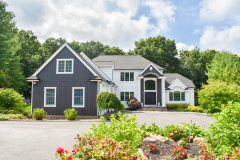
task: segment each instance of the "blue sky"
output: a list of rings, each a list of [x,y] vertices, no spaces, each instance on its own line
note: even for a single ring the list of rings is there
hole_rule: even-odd
[[[14,12],[16,16],[18,29],[32,30],[41,42],[51,37],[57,38],[62,37],[70,41],[74,40],[84,42],[94,40],[112,46],[116,46],[127,51],[134,48],[134,42],[152,36],[162,35],[169,39],[174,39],[178,50],[190,50],[197,46],[203,50],[208,49],[225,50],[240,55],[240,0],[87,0],[63,0],[59,1],[55,0],[3,0],[9,4],[7,9]]]

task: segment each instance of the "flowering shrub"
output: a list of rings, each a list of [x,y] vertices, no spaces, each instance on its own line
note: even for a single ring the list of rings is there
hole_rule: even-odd
[[[197,126],[196,125],[196,124],[192,122],[192,119],[189,124],[184,122],[182,122],[178,125],[183,129],[184,133],[186,133],[187,136],[190,141],[191,141],[196,137],[203,137],[205,136],[204,125],[203,127]]]
[[[158,149],[157,145],[154,143],[150,144],[148,144],[147,147],[148,147],[150,152],[154,152],[155,153]]]
[[[164,127],[166,128],[162,130],[164,131],[163,132],[164,136],[168,137],[176,141],[180,140],[182,138],[186,138],[187,136],[187,135],[179,125],[169,125]]]
[[[142,147],[143,144],[140,140],[140,144],[139,147]]]
[[[148,154],[144,152],[143,151],[144,156],[148,157]]]
[[[182,147],[187,147],[187,142],[183,141],[184,140],[180,140],[179,142],[178,140],[178,145]]]
[[[120,141],[133,142],[130,144],[132,148],[132,150],[136,151],[136,147],[137,149],[140,144],[139,140],[140,141],[142,140],[142,136],[138,123],[134,121],[136,121],[136,114],[133,114],[130,118],[127,114],[123,114],[120,112],[118,112],[119,118],[119,120],[116,120],[115,116],[112,114],[110,117],[111,123],[106,123],[106,122],[105,118],[101,117],[102,122],[96,128],[96,124],[92,124],[93,128],[90,129],[93,130],[93,135],[97,137],[97,136],[101,136],[102,138],[106,138],[110,137],[114,139],[115,141],[120,142]]]
[[[165,143],[166,143],[170,141],[170,138],[166,137],[165,137],[161,140]]]
[[[103,138],[105,139],[100,141],[101,137],[96,137],[90,134],[89,135],[81,136],[77,135],[78,143],[79,144],[75,144],[74,147],[71,152],[66,150],[64,152],[64,149],[60,147],[57,149],[55,154],[57,159],[58,158],[62,160],[69,159],[77,159],[79,160],[80,158],[85,159],[94,159],[105,160],[109,159],[113,160],[118,159],[129,159],[135,160],[139,158],[139,156],[135,155],[132,150],[131,147],[131,142],[118,142],[113,139],[109,138]]]
[[[186,149],[182,147],[176,146],[174,146],[171,150],[172,155],[173,153],[174,158],[179,159],[184,159],[187,155]]]
[[[200,156],[201,160],[215,160],[216,156],[215,158],[214,152],[213,154],[210,150],[209,152],[209,145],[208,144],[201,141],[198,145],[199,146],[201,150],[198,152],[200,152]]]

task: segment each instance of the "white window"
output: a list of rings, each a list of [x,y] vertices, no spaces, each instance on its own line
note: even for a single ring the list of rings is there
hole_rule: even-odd
[[[169,101],[185,101],[185,92],[176,91],[174,92],[169,92]]]
[[[56,107],[56,87],[44,87],[44,107]]]
[[[57,66],[56,73],[59,74],[73,74],[73,59],[57,59]]]
[[[134,81],[134,72],[120,72],[120,81]]]
[[[73,87],[72,90],[72,107],[85,107],[85,87]]]
[[[121,101],[128,101],[126,100],[130,99],[134,98],[134,92],[120,92],[120,97]]]

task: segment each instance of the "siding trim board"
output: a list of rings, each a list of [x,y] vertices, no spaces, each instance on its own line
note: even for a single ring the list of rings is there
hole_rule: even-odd
[[[85,87],[72,87],[72,107],[75,108],[85,108],[85,97],[86,99],[85,94]],[[74,92],[75,89],[83,89],[83,105],[75,105],[74,102],[75,95]]]
[[[44,87],[44,106],[42,107],[56,107],[56,101],[57,91],[57,87]],[[47,100],[46,99],[47,94],[46,96],[46,90],[49,89],[54,89],[54,103],[55,104],[51,105],[46,104]]]

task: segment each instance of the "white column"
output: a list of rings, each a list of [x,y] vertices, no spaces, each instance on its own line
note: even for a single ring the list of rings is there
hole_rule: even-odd
[[[165,78],[160,80],[162,81],[161,82],[162,86],[161,85],[162,89],[162,106],[165,107],[166,107],[165,96]]]
[[[138,85],[138,94],[137,98],[140,103],[141,103],[141,79],[139,78],[137,79]]]

